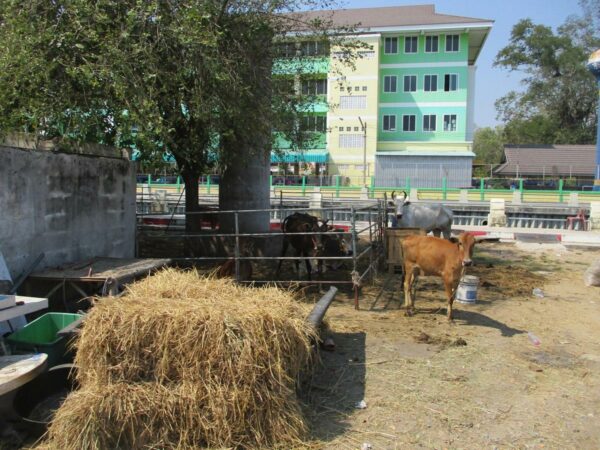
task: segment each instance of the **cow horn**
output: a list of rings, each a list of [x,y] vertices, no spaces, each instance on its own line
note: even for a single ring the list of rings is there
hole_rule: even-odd
[[[391,197],[391,198],[395,200],[396,196],[396,194],[395,189],[393,192],[392,190]]]
[[[402,191],[404,195],[404,198],[405,200],[408,196],[406,192],[407,191],[402,190],[404,191]]]

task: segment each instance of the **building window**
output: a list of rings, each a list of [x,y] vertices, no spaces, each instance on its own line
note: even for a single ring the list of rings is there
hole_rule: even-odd
[[[397,90],[397,77],[395,76],[384,76],[384,92],[388,93],[391,92],[396,92]]]
[[[436,131],[436,115],[424,115],[423,118],[423,131],[426,132],[432,132]]]
[[[387,54],[397,54],[398,52],[398,38],[396,37],[386,37],[384,40],[384,53]]]
[[[415,75],[405,75],[404,78],[404,92],[416,92],[417,76]]]
[[[339,137],[339,148],[363,148],[364,142],[364,136],[361,134],[340,134]]]
[[[403,131],[408,132],[414,132],[416,129],[416,116],[414,115],[403,115]]]
[[[458,88],[458,75],[456,74],[445,74],[444,79],[444,91],[448,92],[449,91],[456,91]]]
[[[352,128],[349,126],[347,126],[346,129],[347,132],[350,132]]]
[[[362,91],[367,91],[367,86],[363,86],[362,89]]]
[[[320,116],[308,115],[302,117],[301,127],[303,131],[315,132],[326,132],[327,125],[327,121],[326,116]]]
[[[384,115],[383,118],[383,130],[386,131],[396,131],[396,116],[394,115]]]
[[[424,91],[429,92],[433,92],[437,91],[437,75],[425,75],[424,78]]]
[[[340,96],[340,102],[339,109],[365,109],[367,106],[366,96]]]
[[[355,86],[354,89],[354,91],[360,91],[360,86]]]
[[[446,35],[446,52],[458,52],[459,50],[459,35]]]
[[[329,44],[325,42],[311,41],[301,42],[301,50],[303,56],[325,56],[329,55]]]
[[[457,115],[453,114],[449,115],[444,115],[444,131],[456,131],[457,121]]]
[[[426,36],[425,48],[425,52],[429,53],[433,53],[438,52],[438,36]]]
[[[327,95],[327,79],[310,79],[308,80],[302,80],[302,95]]]
[[[418,49],[418,37],[416,36],[408,36],[404,38],[404,52],[407,53],[417,53]]]

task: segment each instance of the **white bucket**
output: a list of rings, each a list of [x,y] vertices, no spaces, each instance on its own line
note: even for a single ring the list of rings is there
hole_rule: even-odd
[[[474,304],[477,299],[477,289],[479,282],[479,278],[475,276],[465,275],[461,280],[458,286],[456,294],[456,301],[467,304]]]

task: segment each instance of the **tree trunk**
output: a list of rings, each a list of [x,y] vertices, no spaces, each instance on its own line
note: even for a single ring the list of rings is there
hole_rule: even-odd
[[[199,211],[199,203],[198,184],[199,174],[194,171],[190,171],[188,170],[181,174],[185,185],[185,205],[186,217],[185,226],[186,233],[190,233],[199,232],[201,227],[200,215],[196,213]]]
[[[247,210],[270,209],[269,164],[270,153],[268,143],[262,153],[251,160],[241,159],[239,163],[229,165],[223,174],[219,188],[219,202],[221,210]],[[270,212],[260,212],[258,213],[238,213],[239,231],[248,233],[257,232],[269,232]],[[227,233],[233,233],[235,229],[235,214],[224,213],[220,215],[220,228]]]

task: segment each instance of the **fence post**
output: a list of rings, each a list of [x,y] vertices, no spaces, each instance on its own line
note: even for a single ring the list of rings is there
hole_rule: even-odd
[[[177,187],[177,193],[180,193],[181,191],[181,176],[178,176],[177,179],[177,183],[176,181]]]
[[[302,194],[304,197],[306,190],[306,176],[303,176],[302,179]]]
[[[563,203],[563,198],[564,194],[563,190],[564,186],[564,181],[563,179],[559,179],[559,202]]]
[[[374,198],[375,196],[375,180],[374,176],[371,176],[370,191],[370,198]]]
[[[519,179],[519,191],[520,191],[522,195],[523,194],[524,186],[524,181],[523,179]]]
[[[209,175],[207,175],[207,195],[210,195],[211,189],[211,176]]]
[[[148,175],[147,182],[148,186],[152,185],[151,184],[151,175]]]
[[[485,197],[485,186],[484,179],[482,178],[480,178],[480,201],[484,201]]]
[[[269,186],[273,186],[273,175],[270,175],[269,180]]]
[[[338,197],[339,199],[340,193],[340,175],[336,175],[336,184],[335,182],[336,190],[336,197]]]
[[[405,183],[405,187],[408,192],[410,192],[411,187],[410,178],[411,177],[406,177]]]
[[[442,199],[445,200],[447,199],[447,179],[448,178],[444,177],[442,179]]]

